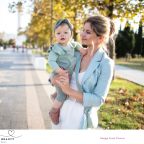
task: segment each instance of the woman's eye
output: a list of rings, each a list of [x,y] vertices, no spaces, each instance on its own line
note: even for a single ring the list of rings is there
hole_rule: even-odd
[[[91,32],[83,29],[81,29],[81,32],[83,32],[87,34],[91,34]]]
[[[86,31],[87,34],[91,34],[91,32],[90,31]]]

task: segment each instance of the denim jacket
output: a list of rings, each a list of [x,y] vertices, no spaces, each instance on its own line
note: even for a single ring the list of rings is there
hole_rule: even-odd
[[[80,90],[82,91],[83,95],[84,116],[84,119],[82,123],[82,128],[97,128],[97,112],[101,105],[103,104],[108,93],[111,82],[113,75],[114,68],[114,64],[113,60],[109,58],[105,51],[101,48],[96,52],[96,53],[92,59],[83,77],[82,83],[83,84],[79,85],[78,81],[77,82],[77,84]],[[80,68],[81,56],[77,54],[77,62],[75,70],[76,72],[76,79],[77,81],[78,79],[78,73]]]

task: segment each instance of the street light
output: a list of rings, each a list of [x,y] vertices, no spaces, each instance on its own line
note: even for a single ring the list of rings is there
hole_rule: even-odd
[[[18,13],[18,23],[17,34],[19,34],[21,27],[21,21],[22,7],[23,3],[20,1],[18,2],[17,2],[16,6]]]

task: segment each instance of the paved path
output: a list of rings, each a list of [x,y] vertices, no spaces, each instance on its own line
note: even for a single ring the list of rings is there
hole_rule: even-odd
[[[13,52],[12,49],[9,49],[4,51],[0,51],[0,129],[47,129],[51,128],[51,125],[50,120],[48,116],[48,112],[50,108],[51,104],[50,98],[49,97],[52,92],[53,94],[54,88],[49,85],[47,81],[48,75],[45,71],[37,70],[34,69],[32,64],[30,60],[30,56],[25,53],[20,52],[22,51],[17,52]]]
[[[116,66],[115,70],[116,69],[115,73],[116,71],[115,75],[128,80],[138,84],[144,86],[144,72],[139,70],[135,70],[127,67],[116,65]]]

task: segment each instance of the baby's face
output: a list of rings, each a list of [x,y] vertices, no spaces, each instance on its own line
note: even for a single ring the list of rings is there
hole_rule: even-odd
[[[65,45],[63,46],[67,45],[67,44],[71,38],[71,31],[67,24],[64,24],[62,25],[57,28],[56,27],[55,33],[56,41],[62,45]]]

